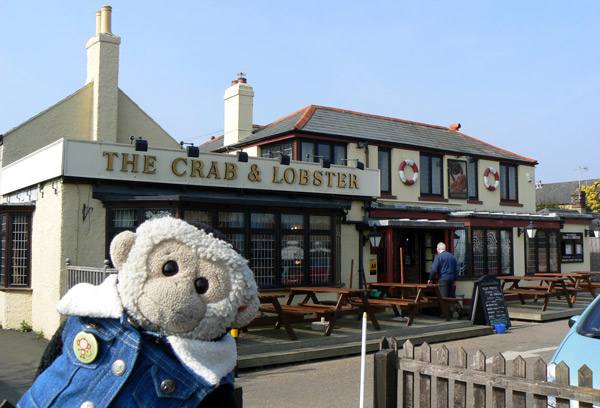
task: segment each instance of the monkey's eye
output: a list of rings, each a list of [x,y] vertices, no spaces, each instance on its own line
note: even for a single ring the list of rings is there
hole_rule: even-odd
[[[203,294],[207,292],[209,288],[209,282],[206,278],[200,277],[202,278],[198,278],[195,282],[195,289],[198,294]]]
[[[163,265],[162,270],[163,275],[167,276],[168,277],[172,276],[178,273],[179,269],[177,262],[173,261],[174,260],[169,260]]]

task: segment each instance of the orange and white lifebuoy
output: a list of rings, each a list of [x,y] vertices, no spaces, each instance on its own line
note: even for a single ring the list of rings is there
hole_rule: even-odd
[[[418,179],[418,172],[419,172],[418,168],[416,164],[413,160],[409,159],[405,159],[400,165],[399,168],[399,175],[402,182],[406,185],[412,185],[416,183]],[[406,174],[405,176],[404,170],[407,165],[411,167],[413,172],[413,176],[412,179],[407,179]]]
[[[483,180],[486,188],[490,191],[495,191],[499,186],[499,180],[500,178],[498,172],[495,168],[491,167],[489,167],[485,169]],[[490,173],[494,175],[495,181],[493,185],[490,184],[489,179],[489,175]]]

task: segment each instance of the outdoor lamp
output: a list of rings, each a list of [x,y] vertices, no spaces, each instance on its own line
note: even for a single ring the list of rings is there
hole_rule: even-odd
[[[289,165],[290,163],[290,157],[289,155],[281,154],[280,157],[280,164],[285,165]]]
[[[591,237],[600,238],[600,222],[594,221],[593,221],[591,225],[589,230],[584,230],[584,235],[588,237]]]
[[[140,137],[136,140],[134,136],[131,136],[130,138],[132,145],[134,140],[135,140],[135,151],[148,151],[148,142]]]
[[[530,223],[527,227],[523,228],[519,227],[518,230],[518,236],[526,232],[529,239],[531,239],[535,238],[537,230],[538,229],[534,226],[532,221],[530,221]]]
[[[364,163],[359,160],[359,159],[352,158],[350,159],[341,159],[342,162],[355,161],[356,163],[356,168],[360,170],[364,170]]]
[[[313,158],[320,159],[322,167],[325,168],[330,168],[331,163],[329,159],[325,159],[324,156],[319,156],[308,154],[306,156],[307,160],[311,158],[311,157]]]
[[[376,248],[379,247],[382,237],[383,236],[377,229],[373,228],[373,229],[367,236],[369,239],[372,248]]]
[[[247,153],[242,151],[238,151],[237,154],[237,161],[240,162],[248,162],[248,155]]]
[[[186,148],[187,152],[187,157],[193,157],[198,158],[199,156],[199,148],[193,145],[195,144],[191,143],[186,143],[183,141],[181,141],[180,144],[183,149],[184,144],[185,145],[190,145]]]

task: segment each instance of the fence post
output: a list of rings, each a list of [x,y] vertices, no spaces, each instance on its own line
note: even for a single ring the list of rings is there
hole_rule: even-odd
[[[376,353],[374,357],[374,408],[393,408],[397,407],[398,375],[397,356],[394,349],[386,349]]]
[[[436,380],[437,395],[437,399],[436,406],[439,408],[447,408],[449,405],[449,382],[448,378],[441,377],[437,377]],[[437,352],[437,361],[434,363],[444,367],[449,367],[449,352],[448,348],[444,344]]]
[[[430,408],[431,406],[432,388],[431,390],[432,378],[430,375],[419,373],[419,408]],[[417,360],[422,362],[431,363],[431,348],[426,341],[417,350]]]
[[[474,407],[485,407],[486,403],[486,385],[479,384],[473,383],[473,391]],[[486,368],[486,357],[484,353],[479,349],[475,354],[473,361],[473,369],[477,371],[485,372]]]
[[[506,408],[506,391],[504,388],[492,387],[492,408]],[[505,375],[506,373],[506,361],[502,354],[498,353],[492,360],[492,373],[496,374]]]
[[[414,408],[414,393],[415,389],[414,378],[414,373],[409,371],[402,370],[402,405],[403,408]],[[414,347],[411,341],[407,340],[403,346],[403,358],[411,360],[414,360]]]
[[[513,360],[513,376],[520,378],[526,378],[526,363],[524,359],[520,356],[519,356]],[[526,408],[526,393],[517,391],[513,391],[512,398],[513,406],[516,408]]]
[[[578,386],[583,387],[589,388],[593,388],[593,380],[592,375],[593,375],[591,370],[588,366],[584,364],[578,371]],[[586,403],[580,402],[579,404],[579,408],[592,408],[594,404],[590,403]]]
[[[467,387],[467,383],[463,381],[456,380],[454,387],[454,407],[461,408],[466,408],[466,404],[467,398],[466,399]],[[461,346],[457,353],[457,364],[456,364],[458,368],[467,369],[467,353]]]
[[[546,382],[547,380],[547,365],[540,357],[534,362],[533,379],[536,380]],[[545,395],[534,394],[533,396],[534,404],[534,408],[547,408],[548,406],[547,396]]]
[[[570,385],[570,369],[563,360],[556,366],[555,371],[556,383],[562,385]],[[567,399],[556,397],[556,408],[570,408],[570,401]]]

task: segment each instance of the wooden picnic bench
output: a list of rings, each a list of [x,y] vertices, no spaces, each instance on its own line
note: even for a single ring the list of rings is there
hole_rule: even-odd
[[[391,307],[397,317],[401,315],[400,310],[404,310],[411,311],[406,325],[410,326],[418,312],[423,308],[439,307],[446,320],[451,320],[450,314],[446,306],[446,298],[443,298],[438,288],[442,285],[437,284],[403,283],[391,282],[385,283],[369,283],[367,284],[370,289],[379,291],[378,297],[374,297],[369,298],[370,305]],[[399,297],[392,295],[392,289],[397,289],[400,293]],[[406,294],[409,290],[412,292],[416,291],[415,296]],[[447,298],[449,300],[455,298]]]
[[[370,306],[368,297],[364,289],[341,288],[325,287],[293,287],[288,289],[289,294],[285,304],[280,305],[281,309],[279,312],[275,310],[275,306],[266,304],[261,306],[262,311],[268,313],[276,313],[281,316],[291,316],[301,314],[307,315],[313,314],[316,320],[321,317],[326,317],[329,322],[324,335],[329,336],[335,327],[335,323],[340,316],[351,314],[362,316],[362,312],[366,312],[373,326],[377,330],[381,330],[374,312]],[[317,295],[332,294],[338,297],[334,302],[320,300]],[[303,295],[305,296],[301,302],[297,304],[292,304],[296,295]]]
[[[593,298],[596,298],[595,286],[591,280],[591,274],[586,272],[574,272],[570,273],[536,273],[535,276],[556,277],[563,278],[566,286],[572,294],[571,302],[575,303],[578,292],[585,291],[589,291]],[[600,282],[596,282],[598,283],[597,287],[600,287]]]
[[[550,297],[555,296],[560,300],[563,295],[569,307],[572,308],[571,296],[575,291],[567,287],[563,278],[542,276],[499,276],[497,277],[501,282],[504,294],[517,294],[521,304],[525,304],[525,296],[533,296],[536,303],[539,297],[544,297],[544,303],[542,307],[542,311],[546,310]],[[508,282],[510,287],[505,287]],[[522,283],[530,283],[526,285],[522,285]]]
[[[244,328],[246,331],[248,327],[270,326],[273,325],[277,330],[283,326],[288,336],[292,340],[297,340],[297,336],[291,325],[294,322],[303,321],[303,317],[309,313],[297,312],[284,312],[283,308],[278,299],[285,297],[283,294],[259,293],[258,297],[260,302],[259,310],[255,319]],[[274,316],[266,314],[275,314]]]

